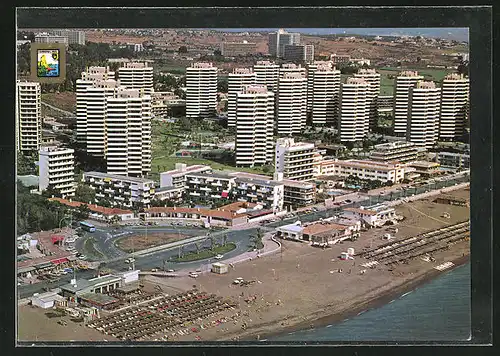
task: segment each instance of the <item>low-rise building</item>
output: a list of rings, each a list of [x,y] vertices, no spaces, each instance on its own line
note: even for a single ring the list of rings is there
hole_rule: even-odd
[[[415,162],[408,163],[408,166],[415,169],[414,173],[418,174],[424,177],[427,177],[435,175],[440,173],[440,164],[435,162],[419,161],[413,161]]]
[[[94,204],[89,204],[81,202],[58,198],[49,198],[49,201],[56,201],[60,203],[75,209],[81,205],[85,205],[89,208],[90,212],[90,217],[94,219],[99,220],[108,221],[116,216],[122,221],[132,220],[135,219],[133,211],[129,210],[114,208],[110,208],[104,207]]]
[[[443,167],[450,167],[462,169],[468,169],[470,165],[470,155],[465,153],[441,152],[437,153],[437,162]]]
[[[233,226],[237,226],[246,223],[248,219],[246,214],[240,214],[229,211],[222,208],[214,209],[191,208],[171,207],[153,207],[145,209],[145,215],[146,219],[172,219],[177,220],[182,219],[197,220],[205,224],[216,226],[222,226],[226,227]]]
[[[51,187],[59,191],[63,197],[72,196],[75,194],[74,152],[74,149],[65,148],[61,148],[54,146],[41,146],[39,152],[39,191],[41,192]]]
[[[80,302],[82,296],[89,293],[105,293],[114,290],[118,288],[123,284],[123,280],[120,276],[110,275],[105,275],[88,280],[84,279],[74,279],[69,283],[60,287],[62,295],[68,298],[73,301]]]
[[[321,164],[321,175],[333,175],[345,178],[352,176],[363,179],[378,180],[385,182],[390,181],[394,183],[399,183],[404,179],[405,167],[397,162],[379,162],[368,160],[341,160],[335,159],[333,160],[323,161]]]
[[[144,178],[126,176],[110,174],[99,172],[85,172],[83,176],[82,181],[90,186],[96,193],[96,201],[107,199],[114,205],[119,205],[131,207],[135,204],[141,204],[145,206],[149,206],[151,201],[155,194],[155,184],[153,180]]]
[[[400,161],[398,162],[404,163],[413,161],[417,160],[422,148],[418,147],[415,143],[411,142],[403,141],[395,141],[382,144],[375,145],[373,150],[370,155],[370,159],[374,161],[383,162]]]
[[[185,187],[164,186],[166,187],[155,188],[155,192],[154,199],[156,199],[162,201],[171,201],[175,203],[178,203],[182,201],[184,195],[185,189]]]
[[[230,198],[230,193],[235,185],[235,177],[231,177],[225,174],[215,173],[188,173],[186,176],[186,199],[190,199],[193,201],[215,201],[226,200]]]
[[[370,227],[378,227],[383,225],[387,222],[396,219],[396,214],[395,209],[387,206],[383,204],[378,204],[372,206],[366,207],[354,208],[352,207],[344,209],[344,215],[348,217],[352,217],[360,220],[366,225]]]
[[[269,178],[265,179],[258,179],[246,177],[239,177],[235,179],[236,185],[234,189],[234,197],[240,202],[247,202],[260,205],[265,209],[269,209],[277,213],[283,209],[284,199],[284,184],[281,182],[277,182]]]
[[[240,42],[223,42],[221,45],[221,52],[222,56],[229,57],[245,56],[250,55],[256,53],[257,45],[256,43],[252,43],[245,41]]]
[[[182,163],[176,163],[174,170],[163,172],[160,173],[160,187],[172,187],[178,188],[186,186],[186,175],[190,173],[208,173],[212,171],[212,169],[210,166],[202,165],[194,165],[188,166]]]

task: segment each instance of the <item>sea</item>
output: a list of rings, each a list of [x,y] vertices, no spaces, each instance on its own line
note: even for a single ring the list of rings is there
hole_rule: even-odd
[[[320,341],[329,342],[342,341],[359,342],[376,341],[411,342],[434,341],[438,342],[451,341],[465,341],[470,339],[471,331],[470,310],[471,306],[470,297],[470,262],[444,273],[435,279],[417,288],[398,297],[383,306],[363,312],[342,322],[318,328],[298,331],[272,337],[268,341]]]

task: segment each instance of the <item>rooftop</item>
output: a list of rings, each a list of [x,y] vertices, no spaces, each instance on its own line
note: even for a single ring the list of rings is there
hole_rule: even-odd
[[[347,226],[333,223],[317,223],[305,227],[303,231],[304,234],[311,235],[316,235],[322,233],[328,232],[334,230],[338,231],[342,231],[346,230]]]
[[[236,218],[245,217],[247,214],[237,214],[233,212],[220,208],[216,210],[212,209],[193,208],[171,207],[152,207],[144,210],[149,213],[178,213],[197,214],[203,216],[208,216],[225,220],[231,220]]]
[[[186,174],[190,176],[190,177],[205,178],[222,179],[226,179],[227,180],[232,179],[234,178],[227,175],[228,174],[213,172],[215,173],[201,173],[193,172],[193,173]]]
[[[97,293],[86,293],[82,295],[79,298],[89,301],[96,303],[96,304],[105,305],[114,303],[118,301],[118,299],[109,296],[105,294]]]
[[[101,285],[110,283],[112,282],[121,280],[121,277],[113,275],[105,275],[88,280],[84,279],[77,280],[75,286],[69,283],[60,287],[61,289],[69,291],[74,293],[82,290],[87,288]]]
[[[386,150],[399,148],[408,147],[415,147],[415,143],[406,141],[395,141],[393,142],[389,142],[375,145],[374,148],[377,150]]]
[[[179,174],[183,174],[191,172],[195,172],[201,170],[207,169],[211,169],[211,167],[210,166],[202,165],[193,165],[189,166],[182,166],[182,168],[178,169],[171,170],[169,171],[159,173],[162,174],[168,174],[172,175]]]
[[[236,181],[249,184],[254,184],[262,186],[266,186],[273,187],[277,186],[284,185],[283,182],[275,181],[270,178],[266,180],[262,179],[258,179],[246,177],[238,177],[237,176]]]
[[[111,174],[100,172],[92,171],[90,172],[84,172],[84,177],[90,177],[106,179],[107,178],[113,180],[125,181],[139,183],[154,183],[154,181],[150,179],[135,177]]]
[[[48,201],[55,201],[70,207],[76,208],[83,204],[88,206],[89,209],[93,212],[105,215],[105,216],[109,216],[125,214],[130,214],[134,213],[130,210],[127,210],[115,208],[108,208],[96,205],[97,204],[88,204],[76,201],[71,201],[66,199],[56,198],[49,198]]]
[[[413,167],[423,168],[427,168],[438,167],[439,165],[440,164],[435,162],[421,161],[414,161],[408,164]]]
[[[373,210],[357,208],[350,207],[348,208],[342,209],[345,211],[352,212],[360,214],[369,215],[376,215],[377,213],[377,211]]]
[[[289,231],[297,233],[299,233],[303,232],[304,228],[303,226],[296,224],[288,224],[290,225],[286,225],[278,227],[277,226],[277,230],[284,231]]]
[[[184,187],[166,186],[162,187],[155,188],[155,193],[158,193],[170,191],[179,191],[184,190]]]

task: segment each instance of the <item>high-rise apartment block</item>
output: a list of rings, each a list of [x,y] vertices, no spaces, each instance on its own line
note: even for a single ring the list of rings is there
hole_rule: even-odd
[[[365,80],[369,85],[368,97],[369,103],[368,107],[369,113],[369,128],[372,129],[377,126],[378,114],[378,108],[377,104],[378,98],[380,91],[380,74],[374,69],[361,69],[356,73],[354,75],[355,78],[361,78]]]
[[[215,116],[217,104],[217,77],[218,69],[212,63],[200,62],[196,62],[186,69],[186,116],[189,118],[207,118]]]
[[[270,163],[273,158],[273,132],[274,110],[274,93],[268,90],[266,86],[255,86],[244,87],[242,91],[237,94],[236,109],[236,142],[235,146],[236,154],[236,166],[251,166]]]
[[[143,90],[144,94],[151,95],[153,91],[153,67],[148,65],[148,63],[144,62],[128,62],[118,69],[118,76],[120,84],[130,89],[138,89]]]
[[[275,168],[275,172],[282,173],[284,178],[287,179],[302,181],[311,181],[314,177],[314,161],[315,147],[313,143],[295,142],[293,138],[281,138],[276,141]]]
[[[297,45],[285,44],[283,51],[283,57],[285,60],[296,61],[301,61],[310,62],[314,60],[314,45]]]
[[[308,112],[310,112],[312,108],[313,94],[313,84],[315,71],[316,71],[319,66],[323,67],[325,66],[331,69],[334,69],[333,62],[329,61],[313,61],[315,62],[308,63],[306,68],[307,72],[307,80],[308,78],[307,87],[307,108]]]
[[[414,143],[418,146],[430,148],[437,142],[439,131],[440,104],[441,96],[441,89],[437,87],[434,82],[422,81],[418,81],[414,86],[410,88],[409,95],[408,122],[407,127],[406,140]]]
[[[282,58],[284,53],[284,45],[300,45],[300,33],[288,33],[283,29],[279,29],[277,32],[269,34],[269,44],[268,42],[269,50],[269,54],[275,57]]]
[[[88,88],[93,87],[95,83],[115,79],[115,73],[108,68],[110,67],[101,67],[93,66],[87,68],[86,71],[81,73],[81,79],[76,79],[76,109],[77,125],[76,129],[77,137],[77,141],[83,144],[86,144],[87,130],[87,122],[88,118],[97,115],[97,117],[104,117],[103,109],[104,103],[99,104],[98,94],[87,92]],[[89,100],[88,107],[87,109],[87,101]]]
[[[310,68],[309,72],[312,78],[308,80],[311,88],[308,87],[309,98],[308,102],[310,106],[311,117],[313,125],[332,125],[336,124],[339,110],[339,101],[341,78],[341,72],[333,67],[330,62],[316,62],[317,64]]]
[[[278,65],[271,61],[258,61],[254,66],[254,72],[256,76],[256,85],[263,85],[267,86],[268,90],[273,91],[273,92],[277,90],[279,73],[280,69]]]
[[[55,30],[53,31],[54,35],[60,36],[67,37],[68,41],[68,44],[72,44],[85,45],[85,33],[84,31],[72,30]]]
[[[50,187],[60,192],[63,198],[74,195],[75,191],[75,175],[74,171],[75,167],[74,162],[74,150],[67,148],[59,148],[55,146],[41,146],[39,152],[39,191],[42,192]]]
[[[58,43],[65,44],[67,48],[69,43],[68,38],[67,36],[58,35],[54,34],[50,34],[45,32],[43,33],[39,33],[35,35],[35,43]]]
[[[441,97],[441,108],[439,134],[439,140],[454,140],[462,136],[465,131],[466,121],[468,120],[469,96],[469,79],[462,74],[449,74],[443,79]]]
[[[408,113],[409,103],[409,90],[420,80],[425,79],[415,71],[404,71],[399,73],[395,80],[396,81],[395,88],[394,113],[394,133],[396,136],[405,137],[407,132]]]
[[[228,126],[233,128],[236,124],[236,99],[237,93],[241,91],[244,86],[253,85],[256,83],[256,75],[251,68],[235,68],[232,73],[229,73],[228,80]]]
[[[22,151],[38,151],[41,141],[42,126],[41,111],[41,88],[39,83],[33,82],[26,82],[18,80],[16,84],[16,142],[17,150]]]
[[[107,138],[106,153],[107,173],[135,177],[142,177],[147,175],[151,169],[151,97],[142,93],[140,89],[124,89],[120,88],[114,96],[107,99],[107,113],[106,124]]]
[[[286,72],[279,78],[277,102],[276,108],[277,110],[276,117],[278,134],[287,135],[299,134],[306,124],[307,113],[306,109],[307,101],[307,79],[304,72],[294,71],[296,72]]]
[[[345,142],[362,140],[367,135],[368,131],[369,117],[368,118],[369,97],[368,97],[370,88],[368,83],[363,78],[348,78],[346,82],[341,85],[341,100],[339,120],[340,141]]]

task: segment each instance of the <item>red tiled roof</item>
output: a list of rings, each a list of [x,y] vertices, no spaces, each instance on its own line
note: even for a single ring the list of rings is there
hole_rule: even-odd
[[[125,214],[130,214],[134,213],[130,210],[127,210],[115,208],[108,208],[96,205],[97,204],[88,204],[76,201],[70,201],[66,199],[58,198],[49,198],[49,201],[56,201],[62,204],[72,207],[76,208],[83,204],[87,205],[92,212],[99,213],[106,216],[120,215]]]
[[[376,215],[377,213],[376,211],[363,209],[357,208],[346,208],[343,210],[353,212],[366,215]]]

